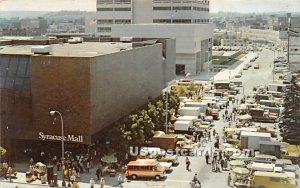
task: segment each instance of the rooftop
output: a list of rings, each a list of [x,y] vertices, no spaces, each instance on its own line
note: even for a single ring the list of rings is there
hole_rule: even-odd
[[[119,52],[123,50],[132,49],[132,43],[110,42],[83,42],[85,43],[69,44],[70,43],[53,44],[51,45],[53,49],[52,53],[46,56],[74,57],[93,57],[108,54]],[[8,45],[6,46],[2,46],[2,48],[0,48],[0,54],[23,55],[34,55],[31,51],[31,47],[35,46],[37,45]]]

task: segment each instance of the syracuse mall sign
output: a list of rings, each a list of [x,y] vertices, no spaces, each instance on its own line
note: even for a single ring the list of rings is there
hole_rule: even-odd
[[[42,133],[44,132],[40,132],[38,133],[38,137],[40,140],[47,141],[61,141],[62,139],[62,136],[46,134]],[[83,143],[83,136],[81,135],[75,135],[67,134],[67,135],[63,137],[64,141],[69,142]]]

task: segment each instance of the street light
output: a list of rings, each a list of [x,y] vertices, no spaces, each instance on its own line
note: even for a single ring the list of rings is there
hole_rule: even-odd
[[[63,119],[62,114],[58,111],[56,111],[52,110],[51,112],[50,110],[50,114],[51,116],[55,115],[55,113],[59,114],[61,121],[61,133],[62,149],[62,187],[65,187],[66,185],[66,183],[64,177],[64,169],[65,171],[64,164],[64,130]]]

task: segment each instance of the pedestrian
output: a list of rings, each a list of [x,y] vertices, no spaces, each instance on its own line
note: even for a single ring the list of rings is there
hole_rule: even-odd
[[[221,172],[220,167],[220,162],[218,161],[216,161],[216,172]]]
[[[225,115],[223,113],[222,116],[223,122],[225,119]]]
[[[227,180],[227,184],[230,188],[231,186],[231,182],[232,178],[231,177],[231,173],[229,172]]]
[[[105,181],[103,177],[101,177],[100,182],[100,188],[104,188],[105,184]]]
[[[9,182],[12,183],[12,176],[13,172],[12,167],[9,166],[7,170],[7,174],[9,175]]]
[[[72,184],[76,181],[76,176],[72,174],[70,177],[70,180]]]
[[[96,171],[96,176],[99,181],[100,179],[100,174],[102,176],[100,167],[99,165]]]
[[[230,129],[231,125],[231,121],[228,122],[228,126]]]
[[[122,176],[120,175],[122,174],[119,174],[118,179],[118,186],[122,186],[123,180]]]
[[[224,172],[224,160],[223,157],[220,161],[221,168]]]
[[[76,181],[72,184],[72,188],[79,188],[79,186],[77,182]]]
[[[211,135],[212,134],[208,133],[208,141],[212,142],[211,141]]]
[[[90,170],[91,165],[89,161],[87,161],[86,166],[87,173],[89,173],[89,168]]]
[[[189,171],[190,171],[190,161],[188,157],[186,157],[186,170]]]
[[[224,170],[227,170],[228,162],[227,158],[225,157],[223,166]]]
[[[207,150],[205,154],[206,164],[209,164],[209,154]]]
[[[95,182],[93,178],[91,178],[90,181],[90,187],[93,188],[94,188],[94,186]]]

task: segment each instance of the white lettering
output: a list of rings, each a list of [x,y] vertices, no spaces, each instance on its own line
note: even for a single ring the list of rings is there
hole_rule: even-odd
[[[61,137],[63,136],[53,135],[47,135],[42,132],[39,132],[38,134],[38,138],[41,140],[49,140],[62,141],[60,140],[64,139],[64,141],[71,142],[83,143],[83,136],[81,135],[72,135],[68,134],[67,136]]]

